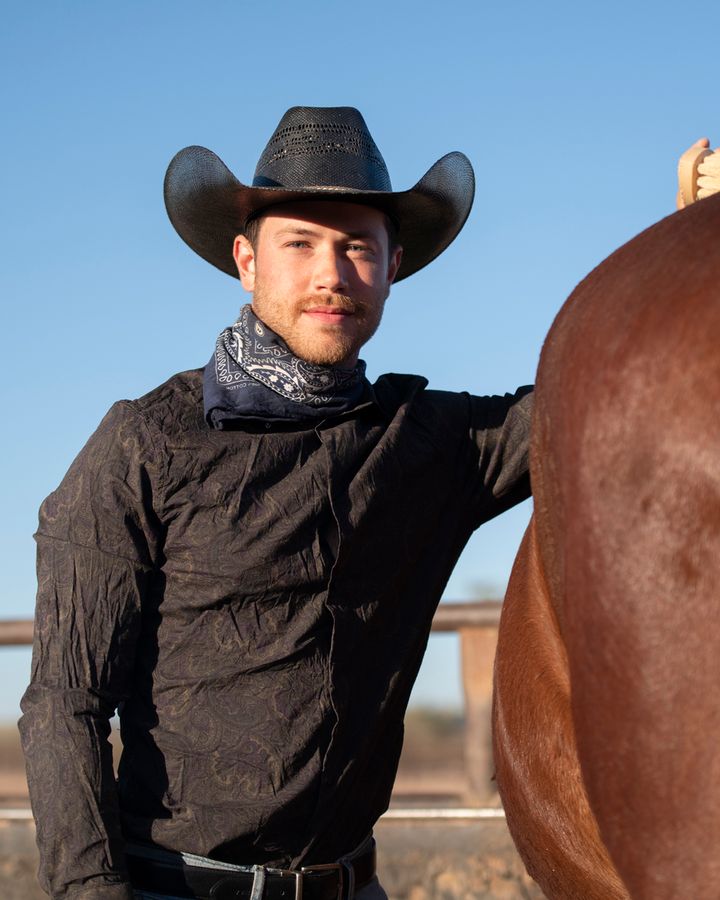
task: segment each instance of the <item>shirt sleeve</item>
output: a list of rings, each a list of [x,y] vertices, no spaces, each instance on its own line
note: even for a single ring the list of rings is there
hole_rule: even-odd
[[[60,486],[42,504],[36,537],[38,548],[38,583],[31,682],[22,700],[20,727],[40,856],[39,878],[42,888],[54,898],[81,898],[85,900],[131,900],[133,893],[126,876],[108,722],[130,690],[143,598],[152,587],[160,545],[161,530],[155,508],[159,474],[154,462],[155,450],[142,417],[129,402],[115,404],[72,465]]]
[[[468,395],[470,424],[472,483],[470,494],[473,513],[473,527],[477,528],[483,523],[529,497],[531,493],[529,463],[530,433],[534,394],[532,386],[523,386],[513,394],[480,397]]]

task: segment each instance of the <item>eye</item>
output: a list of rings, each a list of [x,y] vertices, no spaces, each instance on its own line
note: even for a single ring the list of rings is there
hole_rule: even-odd
[[[368,256],[366,257],[374,256],[375,252],[373,248],[366,244],[360,243],[349,243],[346,248],[347,252],[357,255]]]
[[[304,249],[310,246],[309,242],[305,240],[298,239],[298,240],[291,241],[285,244],[285,246],[291,248]]]

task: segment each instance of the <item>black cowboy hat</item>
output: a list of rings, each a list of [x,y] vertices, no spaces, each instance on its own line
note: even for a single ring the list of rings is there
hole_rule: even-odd
[[[180,236],[195,252],[227,274],[238,277],[232,253],[234,239],[263,208],[292,201],[324,199],[358,203],[382,209],[395,223],[404,254],[395,282],[414,273],[436,258],[458,234],[469,215],[474,193],[474,174],[467,156],[455,151],[439,159],[409,191],[393,192],[387,168],[360,112],[350,107],[320,108],[294,106],[285,113],[259,160],[251,187],[239,181],[213,151],[197,146],[186,147],[173,158],[165,175],[164,196],[169,218]]]

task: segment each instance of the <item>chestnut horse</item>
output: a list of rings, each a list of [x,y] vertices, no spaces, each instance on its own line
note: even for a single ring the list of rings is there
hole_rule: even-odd
[[[717,900],[720,896],[720,195],[695,204],[653,226],[613,254],[579,285],[558,315],[543,348],[538,375],[532,444],[532,476],[535,510],[514,566],[501,620],[495,673],[494,748],[498,784],[513,837],[528,869],[548,897],[572,900]]]

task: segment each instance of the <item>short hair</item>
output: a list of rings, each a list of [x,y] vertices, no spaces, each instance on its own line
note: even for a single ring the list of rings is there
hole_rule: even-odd
[[[262,217],[262,213],[261,213],[254,216],[247,221],[242,232],[254,249],[255,249],[261,221]]]
[[[388,235],[390,253],[400,245],[399,236],[399,229],[397,224],[393,218],[388,214],[384,213],[386,228]]]
[[[260,227],[263,217],[263,212],[261,211],[249,219],[246,223],[242,232],[255,250]],[[386,213],[384,213],[385,224],[388,237],[389,252],[392,253],[393,250],[399,246],[399,233],[397,225],[393,219]]]

